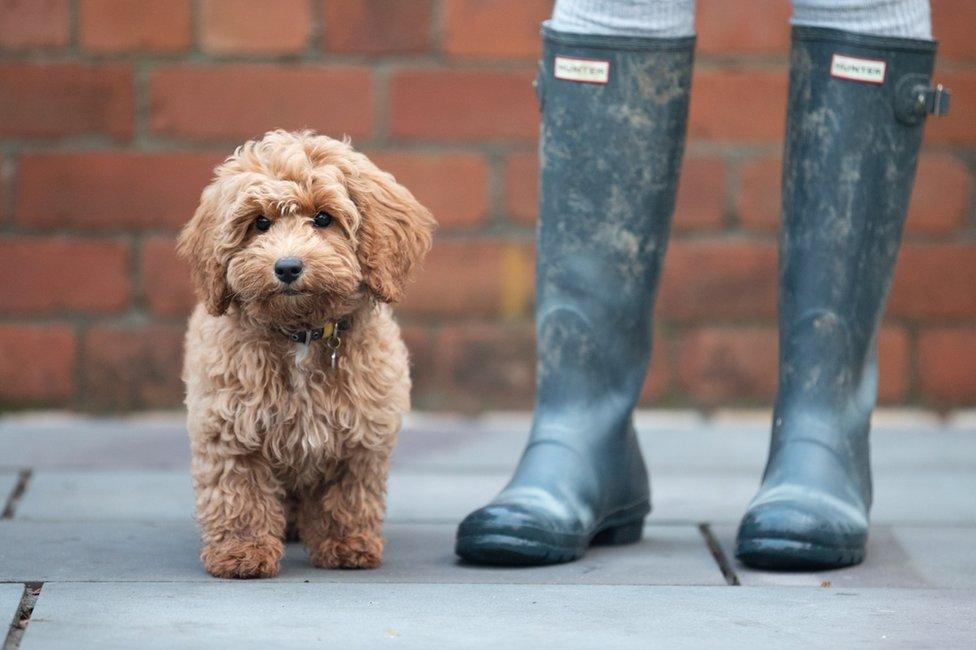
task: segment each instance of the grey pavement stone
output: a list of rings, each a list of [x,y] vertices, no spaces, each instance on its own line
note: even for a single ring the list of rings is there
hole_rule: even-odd
[[[900,472],[879,470],[874,472],[874,502],[871,515],[873,522],[882,523],[976,524],[976,472],[972,469],[935,468],[923,470],[911,470]]]
[[[179,413],[148,417],[98,418],[50,415],[0,418],[0,458],[3,466],[46,468],[186,468],[189,455],[183,418]],[[740,412],[706,420],[686,411],[638,412],[636,419],[641,443],[653,471],[698,469],[761,472],[768,445],[768,418],[765,413]],[[431,469],[510,472],[522,451],[530,421],[528,414],[489,414],[479,419],[413,413],[407,420],[395,457],[394,466]],[[976,468],[976,426],[962,426],[960,417],[950,420],[951,426],[923,413],[904,415],[880,410],[873,438],[875,467],[931,467]]]
[[[893,528],[892,532],[899,545],[904,550],[916,568],[924,577],[927,585],[948,588],[976,588],[976,553],[973,548],[976,537],[976,527],[913,527],[899,526]]]
[[[433,647],[580,648],[716,647],[727,648],[784,647],[967,647],[972,643],[976,596],[972,591],[720,588],[622,586],[335,584],[279,584],[264,582],[227,582],[215,584],[129,583],[54,583],[45,586],[22,644],[24,650],[58,648],[247,648],[323,646],[429,648]]]
[[[186,521],[192,519],[194,506],[192,487],[188,472],[181,470],[148,470],[77,471],[41,470],[34,473],[29,488],[17,508],[16,519],[38,521],[138,521],[149,522]],[[395,473],[389,478],[387,522],[425,522],[456,523],[470,511],[486,502],[500,490],[508,480],[508,476],[500,474]]]
[[[170,415],[117,418],[93,418],[75,415],[46,414],[37,416],[9,416],[0,419],[0,463],[7,466],[91,468],[186,467],[189,463],[189,448],[183,417]]]
[[[15,583],[0,583],[0,636],[6,636],[8,628],[13,621],[14,617],[17,612],[24,590],[24,585]]]
[[[799,586],[816,587],[827,581],[835,588],[951,588],[976,589],[976,556],[973,552],[973,542],[976,538],[976,527],[936,527],[872,526],[865,561],[859,565],[839,570],[808,572],[783,572],[754,570],[733,559],[736,526],[719,525],[712,528],[726,557],[733,561],[733,569],[744,586]]]
[[[38,470],[33,473],[28,489],[22,497],[16,513],[16,519],[59,521],[100,521],[110,520],[160,522],[170,520],[193,520],[194,501],[191,480],[186,470],[112,470],[90,471],[62,470]]]
[[[66,470],[36,470],[17,509],[16,519],[43,521],[142,521],[147,522],[186,521],[193,517],[193,500],[190,480],[185,470],[145,470],[88,471]],[[883,467],[875,470],[876,494],[873,516],[875,523],[976,524],[976,471],[950,469],[929,469],[907,472]],[[670,468],[652,473],[653,510],[650,521],[658,523],[691,523],[706,522],[733,523],[738,521],[759,485],[759,472],[691,469],[683,472]],[[388,522],[457,523],[470,511],[488,502],[506,483],[510,475],[501,472],[421,471],[408,468],[392,472],[388,492]]]
[[[453,553],[454,525],[388,524],[384,531],[388,541],[383,567],[373,571],[332,571],[316,569],[307,563],[304,550],[297,544],[290,545],[277,581],[463,583],[648,584],[723,585],[724,580],[696,527],[690,526],[647,526],[642,542],[624,547],[596,547],[579,563],[524,569],[489,569],[460,564]],[[0,581],[215,581],[205,574],[199,562],[199,537],[192,523],[155,524],[110,522],[59,523],[16,521],[1,521],[0,526]]]
[[[12,494],[19,480],[19,473],[15,471],[0,470],[0,512],[4,509],[8,500]]]

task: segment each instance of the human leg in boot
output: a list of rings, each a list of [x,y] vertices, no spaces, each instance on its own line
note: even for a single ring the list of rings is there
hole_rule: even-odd
[[[872,494],[868,436],[877,383],[876,337],[895,263],[913,181],[926,113],[943,113],[947,109],[948,95],[931,83],[936,44],[927,38],[928,25],[914,26],[919,10],[927,21],[928,2],[840,2],[818,13],[825,0],[795,0],[790,86],[783,177],[782,227],[780,239],[780,375],[769,456],[761,487],[739,526],[736,556],[751,566],[781,569],[833,568],[859,563],[864,556]],[[800,24],[827,24],[842,17],[846,7],[865,24],[900,36],[875,35]],[[857,5],[878,4],[876,12],[856,12]]]
[[[544,51],[537,85],[542,113],[540,221],[537,258],[536,325],[538,355],[537,397],[531,434],[513,479],[490,504],[470,514],[458,527],[456,553],[471,562],[512,565],[546,564],[578,559],[593,542],[622,543],[638,541],[650,505],[648,477],[632,425],[632,412],[645,377],[651,342],[651,316],[657,278],[666,247],[684,141],[694,45],[689,2],[661,2],[646,7],[686,6],[685,35],[669,37],[607,34],[574,34],[544,26]],[[574,3],[557,2],[556,18]]]

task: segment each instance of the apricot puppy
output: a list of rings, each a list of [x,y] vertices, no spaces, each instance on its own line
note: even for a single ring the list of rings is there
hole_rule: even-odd
[[[389,306],[400,299],[406,282],[430,247],[435,221],[411,193],[346,143],[309,132],[274,131],[241,146],[216,169],[214,181],[203,191],[200,205],[178,239],[178,252],[188,261],[199,302],[190,319],[186,337],[184,370],[197,519],[202,531],[204,567],[214,576],[229,578],[270,577],[278,573],[286,531],[295,526],[314,566],[334,568],[374,568],[382,562],[385,488],[389,462],[403,414],[409,410],[408,356]]]

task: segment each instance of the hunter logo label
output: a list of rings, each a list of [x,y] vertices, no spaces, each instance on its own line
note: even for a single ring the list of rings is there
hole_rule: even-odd
[[[586,83],[604,84],[608,83],[610,62],[603,60],[593,60],[556,56],[554,62],[554,78],[565,80]]]
[[[886,62],[881,60],[857,58],[834,53],[832,59],[830,73],[833,77],[855,81],[877,84],[883,84],[886,70]]]

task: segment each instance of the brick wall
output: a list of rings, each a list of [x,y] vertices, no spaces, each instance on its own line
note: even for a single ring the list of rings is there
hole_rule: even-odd
[[[400,313],[415,360],[416,402],[425,407],[469,409],[529,405],[533,388],[532,283],[537,114],[530,83],[539,46],[537,24],[549,12],[550,0],[0,0],[0,405],[15,407],[49,405],[102,410],[174,406],[182,398],[178,375],[183,320],[193,300],[183,269],[173,254],[174,232],[190,215],[212,166],[238,142],[272,127],[311,127],[332,135],[346,134],[405,182],[432,209],[442,226],[434,252]],[[776,382],[775,279],[779,160],[786,88],[787,0],[699,0],[700,48],[694,85],[688,151],[659,303],[656,352],[645,398],[656,404],[768,404]],[[935,0],[936,31],[943,40],[940,78],[955,91],[953,117],[931,122],[889,312],[881,337],[881,398],[886,403],[973,404],[976,400],[976,225],[972,179],[976,164],[976,4],[970,0]]]

